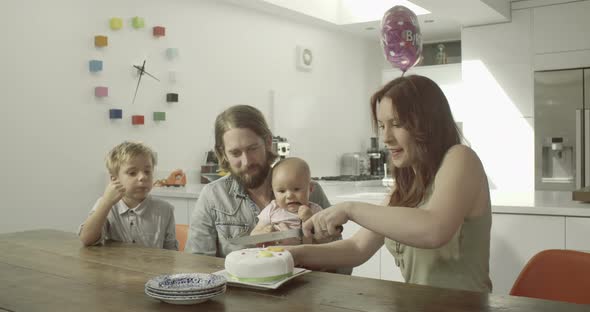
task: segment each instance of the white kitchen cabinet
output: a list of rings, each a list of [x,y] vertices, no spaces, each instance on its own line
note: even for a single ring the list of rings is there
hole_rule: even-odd
[[[471,104],[470,117],[489,118],[493,116],[502,116],[502,118],[533,117],[533,57],[532,44],[531,9],[512,11],[512,22],[497,24],[469,27],[465,27],[461,33],[462,65],[462,75],[465,91]]]
[[[465,99],[462,88],[462,76],[461,63],[453,63],[455,64],[450,64],[426,66],[417,66],[412,68],[407,71],[406,75],[414,74],[428,77],[438,84],[447,98],[454,117],[456,121],[462,121],[465,117]],[[392,80],[401,76],[402,73],[399,69],[394,68],[390,69],[382,70],[382,83],[384,84]]]
[[[176,224],[189,224],[190,219],[190,215],[193,209],[196,202],[196,199],[191,198],[171,197],[164,196],[160,195],[151,195],[154,197],[168,202],[174,206],[174,212],[175,220]]]
[[[590,40],[588,40],[588,30],[590,30],[590,18],[587,17],[590,10],[590,1],[578,1],[557,5],[539,7],[533,9],[534,33],[534,52],[537,54],[543,54],[590,49]]]
[[[507,294],[510,290],[516,278],[530,258],[540,251],[547,249],[565,249],[565,216],[550,216],[503,214],[493,214],[491,236],[490,275],[492,280],[494,293]]]
[[[408,70],[405,75],[415,74],[427,77],[431,79],[440,85],[450,85],[462,82],[461,81],[461,63],[454,63],[452,64],[424,66],[415,66]],[[401,76],[402,71],[396,68],[383,70],[382,75],[382,82],[385,83]]]
[[[202,184],[187,184],[186,186],[177,188],[173,187],[156,187],[152,189],[151,196],[167,201],[175,207],[175,218],[176,224],[189,224],[191,213],[196,203],[199,194],[204,185]]]
[[[361,265],[353,268],[352,276],[357,276],[373,278],[377,279],[381,278],[381,271],[380,273],[381,265],[381,250],[379,250],[369,259]],[[352,221],[348,221],[347,223],[343,225],[344,229],[342,235],[343,239],[349,238],[355,234],[360,228],[358,224]]]
[[[188,217],[187,224],[189,224],[191,219],[192,211],[194,210],[197,200],[198,199],[190,198],[192,199],[187,199],[187,205]]]
[[[402,282],[404,282],[404,280],[400,270],[396,265],[393,257],[389,251],[384,246],[374,254],[371,258],[361,265],[354,268],[352,274],[353,276],[357,276]],[[347,239],[356,233],[360,226],[354,222],[348,221],[344,226],[343,239]]]
[[[580,250],[590,252],[590,218],[578,217],[566,217],[566,221],[565,248],[568,249]]]
[[[168,202],[173,205],[175,209],[174,210],[175,220],[176,224],[188,224],[188,209],[187,200],[182,198],[164,197],[159,198]]]

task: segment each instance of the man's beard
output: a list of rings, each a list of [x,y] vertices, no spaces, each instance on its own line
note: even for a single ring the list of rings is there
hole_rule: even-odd
[[[270,166],[266,165],[250,165],[245,171],[250,171],[254,168],[258,169],[254,174],[250,174],[243,172],[237,172],[230,168],[231,173],[235,178],[244,188],[249,189],[253,189],[258,187],[262,185],[265,181],[268,175],[270,170]]]

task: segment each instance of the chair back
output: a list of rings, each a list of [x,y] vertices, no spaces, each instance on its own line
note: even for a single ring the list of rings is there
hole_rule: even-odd
[[[571,250],[544,250],[532,257],[522,270],[515,282],[511,290],[510,295],[536,298],[568,302],[582,304],[590,304],[590,253]]]
[[[179,246],[179,251],[184,251],[187,239],[188,233],[188,228],[189,228],[188,224],[176,224],[176,238],[178,242]]]

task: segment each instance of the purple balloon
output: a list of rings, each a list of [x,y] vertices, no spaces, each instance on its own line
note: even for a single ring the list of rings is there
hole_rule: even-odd
[[[405,72],[420,61],[422,56],[422,38],[417,17],[411,10],[401,5],[397,5],[388,10],[384,15],[381,24],[381,44],[384,50],[385,56],[388,62]]]

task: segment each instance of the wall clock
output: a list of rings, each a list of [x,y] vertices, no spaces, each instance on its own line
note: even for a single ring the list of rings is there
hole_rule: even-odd
[[[128,120],[133,125],[142,125],[149,121],[162,122],[166,120],[167,116],[166,112],[170,107],[179,101],[179,95],[176,89],[176,72],[171,69],[178,55],[178,48],[169,47],[167,40],[167,28],[162,25],[146,26],[144,18],[138,16],[127,19],[116,17],[111,18],[103,32],[95,35],[93,56],[88,62],[88,70],[94,77],[94,95],[98,103],[108,106],[108,118],[112,120]]]

